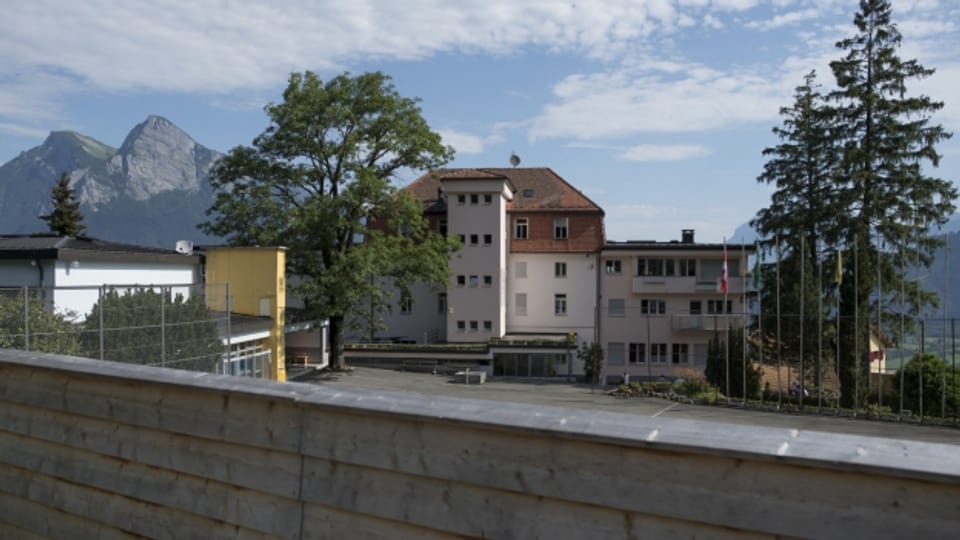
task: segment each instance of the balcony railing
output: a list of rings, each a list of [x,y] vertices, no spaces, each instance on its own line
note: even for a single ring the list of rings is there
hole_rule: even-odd
[[[736,329],[743,326],[743,319],[741,315],[737,314],[710,314],[702,315],[680,314],[674,314],[672,317],[672,327],[674,331],[725,331],[728,329]]]
[[[655,293],[675,293],[679,294],[699,292],[719,292],[719,280],[704,280],[687,276],[633,276],[632,292],[636,294]],[[743,279],[739,277],[733,277],[728,280],[728,295],[740,295],[743,290]]]

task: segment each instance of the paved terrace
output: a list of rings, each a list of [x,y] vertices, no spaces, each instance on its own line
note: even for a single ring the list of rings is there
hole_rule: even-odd
[[[387,369],[357,367],[348,373],[336,374],[315,372],[301,377],[298,382],[330,386],[412,392],[428,396],[443,396],[607,411],[657,418],[675,418],[789,429],[827,432],[952,444],[960,446],[960,428],[886,422],[825,415],[781,413],[752,410],[742,410],[734,407],[689,405],[658,398],[619,398],[606,395],[599,385],[593,392],[589,385],[571,384],[566,382],[489,379],[482,385],[453,384],[451,376],[404,372]]]

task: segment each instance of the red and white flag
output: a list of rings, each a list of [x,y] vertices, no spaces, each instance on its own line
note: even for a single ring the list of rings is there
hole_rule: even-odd
[[[723,250],[723,261],[721,278],[720,287],[720,292],[724,294],[728,294],[728,259],[726,243],[724,237]]]

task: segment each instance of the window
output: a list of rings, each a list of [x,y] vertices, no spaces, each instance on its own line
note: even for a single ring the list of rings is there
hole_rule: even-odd
[[[446,237],[448,232],[448,221],[445,219],[441,219],[438,223],[438,231],[442,236]]]
[[[664,314],[666,313],[664,300],[650,299],[641,299],[641,314]]]
[[[470,197],[470,203],[474,205],[478,204],[479,200],[479,198],[478,194],[471,194]]]
[[[515,232],[514,237],[517,239],[528,239],[528,218],[516,218],[515,221]]]
[[[457,323],[457,331],[460,332],[465,332],[466,326],[465,321],[463,320],[458,320]]]
[[[484,245],[488,245],[492,244],[492,235],[490,234],[484,234],[483,237],[483,243]]]
[[[478,285],[478,276],[476,275],[473,275],[469,276],[469,286],[472,287],[477,287]]]
[[[646,258],[638,258],[637,263],[637,276],[664,276],[664,259]]]
[[[483,321],[483,328],[484,332],[488,332],[486,333],[492,332],[492,321],[488,320],[484,320],[486,321]]]
[[[628,357],[630,363],[645,363],[646,359],[646,343],[630,343],[629,348],[629,359]]]
[[[667,344],[663,343],[655,343],[651,344],[650,359],[651,363],[667,363]]]
[[[488,287],[492,286],[492,276],[490,275],[484,275],[483,278],[483,283],[484,287]]]
[[[625,314],[625,299],[616,299],[612,298],[608,300],[608,315],[611,317],[623,317]]]
[[[625,351],[624,343],[620,342],[609,342],[607,347],[608,365],[613,366],[620,366],[624,365],[624,349]]]
[[[675,261],[672,259],[666,259],[664,262],[664,276],[675,276]]]
[[[463,275],[457,275],[457,287],[461,287],[465,286],[466,282],[466,277]]]
[[[555,315],[560,316],[565,316],[567,313],[567,299],[566,294],[555,294],[555,301],[554,305],[555,311]]]
[[[527,316],[527,297],[526,293],[515,293],[515,314],[519,316]]]
[[[479,241],[479,237],[478,234],[471,234],[470,237],[470,244],[473,245],[477,245]]]
[[[412,296],[408,295],[402,295],[400,299],[400,310],[401,314],[406,314],[408,315],[412,313],[413,301]]]
[[[692,277],[696,276],[696,259],[679,259],[679,276]]]
[[[527,266],[526,262],[515,262],[515,274],[517,278],[527,278]]]
[[[457,199],[457,203],[460,205],[464,205],[466,202],[466,195],[464,194],[458,194]]]
[[[478,322],[474,320],[470,321],[470,331],[473,332],[477,332],[478,330]]]
[[[534,190],[532,189],[527,189],[523,190],[523,197],[526,198],[532,198],[534,195]]]
[[[605,260],[605,272],[608,274],[620,274],[622,270],[622,265],[621,260],[617,259],[610,260]]]
[[[444,316],[447,312],[447,293],[438,293],[438,313]]]
[[[560,278],[565,278],[567,275],[567,266],[565,262],[555,262],[555,277]]]
[[[702,312],[702,302],[699,300],[691,300],[689,303],[689,311],[691,315],[700,315]]]
[[[484,198],[483,200],[485,205],[489,205],[492,204],[492,195],[490,194],[484,194]]]
[[[675,342],[672,346],[672,361],[674,364],[687,363],[689,362],[689,345],[684,343],[679,344]]]
[[[558,239],[563,240],[568,238],[568,218],[554,218],[554,239]]]
[[[707,300],[707,308],[708,314],[723,314],[723,300]],[[728,314],[732,313],[732,300],[727,300],[726,307],[726,313]]]

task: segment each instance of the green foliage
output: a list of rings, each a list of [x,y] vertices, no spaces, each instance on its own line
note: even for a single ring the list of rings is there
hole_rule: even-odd
[[[448,258],[457,244],[443,237],[428,226],[419,203],[389,182],[398,171],[431,169],[443,166],[454,154],[428,126],[415,99],[401,97],[388,77],[377,71],[353,77],[346,73],[324,83],[310,71],[291,75],[281,103],[265,107],[271,125],[248,146],[235,148],[215,166],[210,180],[216,192],[215,204],[207,211],[212,220],[200,225],[205,232],[226,238],[231,245],[282,245],[288,248],[287,260],[290,271],[303,279],[294,291],[305,303],[310,316],[330,319],[332,367],[343,369],[342,336],[344,321],[348,314],[388,310],[393,290],[405,295],[416,281],[443,287],[449,278]],[[375,324],[375,317],[367,316],[369,325]]]
[[[805,314],[815,314],[810,305],[822,299],[826,310],[851,315],[859,311],[858,325],[831,332],[839,340],[842,404],[852,406],[854,387],[867,388],[869,312],[877,310],[870,302],[882,297],[888,305],[904,305],[915,313],[937,302],[936,295],[923,291],[919,281],[904,278],[916,266],[928,266],[940,241],[930,233],[934,225],[944,225],[955,210],[956,188],[948,181],[927,175],[924,170],[939,165],[940,156],[935,146],[952,135],[929,121],[944,103],[908,93],[907,83],[929,77],[935,71],[898,56],[901,36],[892,20],[890,0],[862,0],[854,17],[855,35],[836,43],[845,56],[830,64],[838,89],[822,97],[809,74],[797,90],[794,107],[783,109],[784,126],[773,130],[781,139],[781,145],[763,151],[770,159],[758,181],[777,185],[769,207],[761,210],[753,222],[763,235],[774,235],[784,242],[784,282],[789,284],[781,298],[781,310],[798,317],[802,304]],[[821,281],[818,288],[799,287],[797,275],[802,267],[806,276],[821,263],[832,276],[840,251],[843,261],[838,304],[833,303],[837,284],[833,278]],[[782,332],[783,345],[797,356],[800,342],[811,343],[806,327],[802,335],[797,328]],[[811,266],[799,264],[801,246]],[[888,247],[883,251],[876,247],[878,237]],[[766,238],[767,249],[774,239]],[[835,343],[825,349],[835,351]]]
[[[80,210],[80,202],[76,199],[74,190],[70,183],[70,177],[65,171],[52,191],[52,210],[50,214],[40,216],[41,219],[47,222],[49,231],[60,236],[78,237],[85,233],[86,228],[83,222],[83,216]]]
[[[195,294],[187,299],[179,293],[172,298],[167,291],[161,293],[152,289],[140,289],[122,294],[115,290],[106,291],[86,319],[83,344],[87,357],[100,358],[101,309],[103,320],[103,359],[139,364],[158,365],[175,368],[209,372],[215,371],[224,352],[215,323],[202,298]]]
[[[960,375],[933,353],[917,353],[902,369],[896,372],[895,381],[900,381],[903,376],[903,406],[916,415],[939,417],[945,404],[945,412],[949,415],[957,411],[958,403],[958,391],[960,391]],[[894,402],[899,407],[900,397],[899,382],[895,386]]]
[[[753,355],[749,350],[746,356],[746,369],[744,370],[743,339],[743,329],[729,331],[728,335],[730,342],[729,350],[730,386],[729,393],[727,387],[727,357],[726,342],[722,340],[720,334],[716,333],[708,344],[708,351],[707,362],[704,372],[707,381],[718,388],[721,393],[733,397],[743,397],[743,391],[744,371],[746,372],[746,382],[747,398],[753,398],[759,394],[762,371],[754,367],[751,360]]]
[[[26,349],[25,331],[29,330],[29,350],[34,351],[70,355],[80,355],[82,351],[77,328],[65,315],[46,310],[41,298],[34,295],[29,296],[25,307],[23,292],[13,296],[0,294],[0,348]],[[28,312],[29,329],[25,327],[25,308]]]
[[[604,356],[604,352],[602,346],[596,342],[592,342],[588,344],[584,342],[577,352],[577,357],[583,362],[585,379],[589,382],[594,383],[598,382],[602,371]]]

